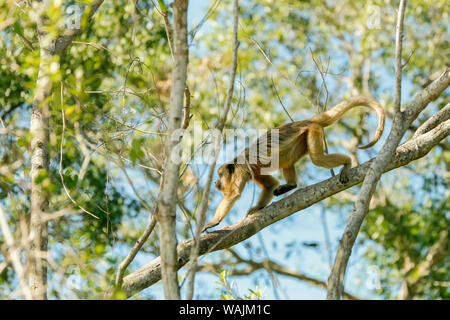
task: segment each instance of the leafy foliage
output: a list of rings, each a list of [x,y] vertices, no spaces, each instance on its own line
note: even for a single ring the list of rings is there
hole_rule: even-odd
[[[82,21],[82,30],[62,56],[54,56],[48,71],[54,84],[51,100],[50,139],[50,169],[37,179],[51,194],[50,213],[66,213],[50,222],[49,298],[100,298],[113,284],[117,266],[139,237],[154,206],[158,191],[167,121],[166,110],[170,96],[172,59],[163,20],[157,10],[167,10],[169,19],[173,13],[168,1],[157,1],[161,9],[155,10],[152,1],[117,1],[104,1],[92,22]],[[284,109],[297,121],[314,115],[319,109],[360,93],[370,93],[389,110],[392,102],[395,3],[378,0],[368,2],[351,0],[333,1],[241,0],[240,8],[238,79],[227,128],[269,128],[290,121]],[[377,265],[381,273],[381,288],[373,294],[386,298],[396,298],[406,293],[405,298],[448,298],[448,246],[441,246],[449,225],[448,176],[450,159],[447,140],[425,158],[405,169],[385,175],[377,197],[384,200],[368,215],[360,238],[365,263]],[[0,204],[6,213],[15,239],[25,239],[30,207],[30,127],[31,105],[37,83],[40,58],[35,9],[25,1],[0,0],[0,120]],[[188,83],[191,93],[191,113],[202,129],[214,128],[225,99],[231,61],[231,1],[212,0],[190,22],[190,49]],[[404,61],[404,94],[406,101],[448,62],[448,27],[447,2],[443,0],[425,1],[409,1],[405,24]],[[178,239],[188,238],[203,190],[205,166],[185,163],[179,189]],[[365,126],[359,112],[326,132],[330,150],[346,148],[362,161],[374,154],[356,152],[356,146],[374,124],[369,120]],[[274,231],[273,252],[296,268],[298,263],[320,254],[326,255],[323,242],[301,256],[297,239],[278,237],[290,226],[279,223]],[[77,4],[84,10],[92,1],[51,1],[48,10],[48,32],[57,36],[64,31],[69,5]],[[224,271],[218,283],[220,299],[261,299],[264,293],[257,287],[240,297]],[[12,267],[0,269],[0,298],[9,297],[17,288],[17,280]],[[308,159],[298,163],[301,183],[306,184],[327,176],[328,172],[312,167]],[[320,204],[320,210],[339,211],[340,221],[350,211],[351,200],[338,196]],[[155,230],[139,255],[148,258],[159,255],[158,239]],[[445,105],[449,97],[447,91],[422,114],[416,126]],[[316,69],[313,59],[319,62],[325,74],[328,93],[327,101],[320,73]],[[8,254],[3,237],[0,233],[0,267]],[[428,269],[424,264],[433,248],[441,248]],[[188,151],[206,147],[186,140]],[[213,191],[210,210],[214,209],[220,194]],[[264,250],[252,241],[254,250],[255,257]],[[210,261],[220,262],[225,257],[213,256]],[[191,1],[191,10],[204,1]],[[139,260],[127,268],[131,270],[141,265]],[[144,292],[141,297],[154,297],[153,293]],[[243,198],[252,198],[250,190]],[[114,298],[126,298],[119,292]]]

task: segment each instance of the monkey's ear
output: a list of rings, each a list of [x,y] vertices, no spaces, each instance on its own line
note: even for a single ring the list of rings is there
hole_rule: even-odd
[[[227,164],[227,166],[226,167],[230,175],[232,175],[233,174],[235,170],[235,166],[234,163],[230,163],[232,164]]]

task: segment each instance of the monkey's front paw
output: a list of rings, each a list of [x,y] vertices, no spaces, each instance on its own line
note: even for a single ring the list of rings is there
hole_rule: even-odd
[[[262,209],[263,208],[265,207],[253,207],[251,208],[247,211],[247,215],[250,215]]]

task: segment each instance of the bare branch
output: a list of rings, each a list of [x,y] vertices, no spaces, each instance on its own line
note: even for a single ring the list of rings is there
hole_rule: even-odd
[[[397,115],[401,110],[401,92],[402,70],[403,67],[402,62],[402,51],[403,35],[404,13],[405,15],[406,0],[401,0],[400,2],[397,20],[396,30],[395,53],[395,87],[394,101],[393,103],[394,107],[394,111]]]
[[[206,213],[209,203],[209,195],[215,168],[218,155],[220,150],[217,148],[214,154],[214,159],[209,169],[208,177],[205,188],[203,193],[199,212],[196,216],[196,228],[194,236],[194,247],[190,254],[190,264],[187,276],[187,289],[186,300],[192,300],[194,292],[195,276],[198,261],[197,261],[199,253],[199,238],[205,223]],[[226,122],[227,116],[231,106],[231,101],[233,96],[235,79],[237,67],[239,41],[238,36],[239,6],[239,0],[234,0],[234,11],[233,34],[232,63],[229,86],[223,111],[218,121],[217,128],[222,134],[222,132]]]
[[[249,39],[253,42],[264,57],[266,60],[275,70],[281,77],[288,81],[288,82],[292,87],[294,89],[300,92],[300,93],[307,102],[311,104],[311,106],[315,106],[313,102],[309,99],[307,95],[303,93],[303,91],[298,87],[297,87],[296,83],[291,80],[281,72],[271,60],[262,47],[258,41],[252,38],[248,37],[247,37]]]
[[[73,39],[81,33],[82,29],[76,29],[66,30],[65,34],[57,39],[54,47],[51,54],[60,54],[72,43]],[[89,23],[101,5],[105,0],[97,0],[86,9],[85,16],[86,21]]]
[[[282,100],[279,95],[278,91],[276,87],[272,75],[271,79],[272,83],[272,86],[281,105],[283,109],[291,121],[292,122],[294,122],[293,118],[291,116],[285,107],[282,101]]]
[[[70,192],[67,187],[64,181],[63,168],[62,164],[63,156],[64,137],[65,129],[65,118],[64,111],[62,108],[61,112],[62,116],[62,131],[61,135],[60,152],[59,170],[58,171],[63,188],[67,196],[72,203],[79,208],[84,212],[93,217],[97,219],[99,219],[98,217],[89,211],[79,204],[77,202],[70,194]],[[45,221],[46,220],[41,218],[41,220]],[[61,90],[62,92],[62,88],[61,86]]]
[[[23,295],[26,299],[31,300],[32,296],[25,278],[25,271],[20,259],[21,254],[19,249],[14,243],[14,239],[8,225],[8,222],[2,207],[0,205],[0,228],[4,236],[6,244],[10,249],[10,259],[15,270],[19,281],[19,285],[21,289]]]
[[[262,229],[270,225],[341,191],[362,182],[373,160],[373,159],[349,170],[350,181],[345,185],[339,182],[339,177],[333,177],[319,183],[297,190],[292,194],[279,201],[275,202],[254,214],[245,217],[233,225],[201,236],[199,243],[199,255],[228,248],[249,238]],[[389,171],[425,156],[433,147],[450,134],[450,119],[444,123],[424,134],[407,142],[398,148],[396,155],[389,164],[385,171]],[[159,257],[148,264],[124,278],[122,289],[128,297],[152,285],[161,279],[161,260]],[[178,269],[189,261],[190,252],[194,243],[193,239],[189,239],[178,245]]]
[[[156,224],[156,219],[151,214],[149,217],[149,222],[146,228],[124,260],[120,264],[117,271],[115,283],[118,288],[120,288],[122,284],[123,280],[123,275],[125,271],[129,265],[133,260],[144,244],[147,240],[154,228]]]
[[[190,101],[191,96],[190,95],[190,91],[188,87],[186,87],[184,92],[185,100],[185,104],[184,108],[183,115],[182,129],[187,129],[189,125],[190,119],[191,119],[193,115],[190,113],[191,99]]]
[[[450,103],[440,110],[434,115],[422,124],[416,131],[413,136],[413,138],[425,133],[432,129],[437,125],[449,119],[450,119]]]
[[[316,60],[311,49],[310,50],[311,56],[320,75],[322,80],[322,83],[317,96],[317,114],[319,114],[325,112],[327,107],[328,99],[328,95],[329,95],[325,79],[324,71],[323,70],[323,66],[320,66],[318,62]],[[321,109],[323,110],[320,110],[320,102],[319,100],[322,89],[323,88],[324,88],[326,94],[324,104],[322,108]],[[323,136],[323,140],[325,149],[325,153],[328,154],[328,147],[326,137],[324,130],[324,128],[322,128]],[[331,176],[335,176],[334,170],[335,169],[330,169]],[[326,69],[325,73],[325,75],[328,70],[328,65],[327,67],[327,71]],[[328,64],[329,66],[329,62],[328,60]],[[320,62],[320,57],[319,60]]]
[[[176,214],[177,190],[179,179],[179,172],[180,164],[172,160],[172,156],[177,153],[177,147],[179,140],[172,137],[173,133],[182,126],[181,122],[184,96],[186,85],[188,59],[187,22],[187,16],[188,0],[176,0],[173,4],[174,12],[174,37],[173,42],[174,66],[172,70],[172,85],[170,94],[169,121],[167,133],[164,170],[162,177],[161,189],[158,195],[157,205],[158,219],[160,226],[160,246],[162,261],[164,294],[167,299],[180,299],[177,271],[177,243],[175,225],[176,227]]]
[[[395,151],[405,132],[404,124],[405,120],[400,108],[401,100],[401,79],[402,73],[401,56],[403,29],[403,23],[406,0],[401,0],[397,21],[396,36],[395,69],[394,106],[394,122],[389,137],[379,153],[371,165],[364,180],[356,201],[354,207],[353,211],[349,218],[338,248],[332,270],[328,280],[327,299],[340,299],[344,288],[343,286],[345,274],[352,249],[363,220],[369,209],[370,201],[379,180],[386,167],[394,156]]]
[[[329,278],[328,294],[327,299],[339,299],[343,290],[343,281],[348,261],[350,257],[353,246],[363,221],[368,211],[371,197],[381,176],[385,169],[394,159],[394,151],[406,131],[424,108],[450,85],[449,67],[443,74],[426,88],[416,94],[407,106],[405,110],[395,115],[392,129],[387,140],[368,171],[355,204],[354,210],[350,216],[345,229],[338,248],[333,269]],[[418,137],[411,141],[416,141],[427,134]]]

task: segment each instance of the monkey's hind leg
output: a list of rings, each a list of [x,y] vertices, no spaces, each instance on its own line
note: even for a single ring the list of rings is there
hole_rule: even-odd
[[[349,180],[348,171],[351,166],[351,160],[348,156],[341,154],[325,154],[324,149],[323,134],[322,127],[314,125],[312,125],[308,128],[307,139],[307,145],[310,157],[313,163],[318,166],[330,169],[343,165],[340,174],[340,182],[346,184]]]
[[[297,187],[297,176],[294,164],[293,165],[287,168],[283,168],[283,174],[285,178],[286,182],[286,184],[281,185],[273,191],[273,195],[277,196],[281,195]]]
[[[273,177],[269,175],[256,175],[254,178],[255,182],[262,188],[262,190],[257,203],[255,206],[248,210],[247,215],[251,214],[263,208],[268,204],[269,204],[273,197],[273,191],[277,188],[279,184],[278,180]]]

